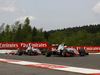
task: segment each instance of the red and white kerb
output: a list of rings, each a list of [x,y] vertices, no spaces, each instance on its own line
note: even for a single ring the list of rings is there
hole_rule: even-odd
[[[25,61],[16,60],[4,59],[0,58],[0,62],[10,63],[15,64],[27,66],[40,67],[41,68],[52,69],[62,71],[71,72],[84,74],[91,75],[100,75],[100,70],[96,69],[80,68],[78,67],[65,66],[61,65],[57,65],[44,63],[33,62]]]

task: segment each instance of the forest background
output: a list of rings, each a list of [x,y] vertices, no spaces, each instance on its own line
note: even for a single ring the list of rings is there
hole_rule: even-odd
[[[15,22],[15,24],[11,25],[7,24],[6,26],[4,22],[1,26],[0,24],[0,41],[1,43],[6,42],[11,42],[9,43],[14,42],[48,42],[50,44],[60,44],[62,43],[67,45],[68,46],[100,46],[100,24],[94,25],[85,25],[81,27],[66,28],[62,29],[53,30],[47,31],[43,31],[43,28],[39,29],[35,28],[37,27],[33,27],[30,25],[30,21],[28,17],[27,17],[25,21],[23,22],[25,23],[20,23],[20,21]]]

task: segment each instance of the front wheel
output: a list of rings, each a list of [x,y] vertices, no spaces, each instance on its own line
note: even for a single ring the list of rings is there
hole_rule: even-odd
[[[89,53],[86,53],[86,55],[89,55]]]
[[[85,49],[84,48],[80,48],[79,50],[80,56],[85,56],[86,54]]]
[[[65,48],[62,52],[62,56],[65,57],[66,57],[67,50]]]

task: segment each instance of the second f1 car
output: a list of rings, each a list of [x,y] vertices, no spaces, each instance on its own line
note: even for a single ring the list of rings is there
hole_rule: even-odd
[[[57,49],[56,49],[53,51],[52,51],[49,49],[48,48],[45,52],[45,56],[48,57],[50,57],[52,55],[59,55],[64,57],[68,56],[72,57],[76,55],[84,56],[89,54],[84,50],[86,49],[82,48],[79,48],[81,49],[77,50],[74,48],[66,48],[65,49],[64,44],[60,44]]]

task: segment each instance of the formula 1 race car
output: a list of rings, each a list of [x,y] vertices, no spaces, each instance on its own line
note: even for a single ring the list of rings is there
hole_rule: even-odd
[[[69,56],[73,57],[73,56],[77,55],[84,56],[89,54],[85,51],[85,49],[84,48],[80,48],[80,50],[79,51],[73,48],[66,48],[65,49],[64,44],[60,44],[57,49],[56,49],[53,51],[52,51],[49,49],[46,50],[45,55],[46,57],[50,57],[52,55],[59,55],[64,57]]]
[[[13,51],[5,53],[5,54],[10,55],[17,55],[17,50],[15,51]]]
[[[41,54],[41,51],[39,49],[35,48],[34,48],[31,46],[29,46],[26,50],[22,49],[24,50],[18,49],[17,55],[18,54],[19,55],[25,54],[26,55],[37,55]]]

